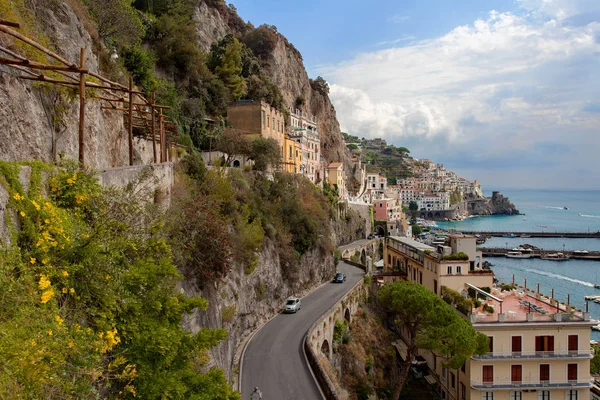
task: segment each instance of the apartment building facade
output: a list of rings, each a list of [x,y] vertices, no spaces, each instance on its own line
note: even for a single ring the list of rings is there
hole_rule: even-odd
[[[317,127],[317,118],[313,115],[304,112],[298,109],[290,108],[289,137],[298,143],[301,153],[302,161],[299,168],[299,172],[306,176],[311,182],[316,183],[323,179],[323,166],[321,150],[320,137]]]

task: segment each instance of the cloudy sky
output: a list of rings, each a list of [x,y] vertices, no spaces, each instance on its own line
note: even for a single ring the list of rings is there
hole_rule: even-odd
[[[241,16],[256,24],[273,23],[301,51],[310,76],[321,75],[331,84],[331,96],[343,130],[360,137],[384,137],[389,143],[410,148],[412,156],[431,158],[469,179],[476,179],[483,183],[484,189],[533,187],[542,188],[600,188],[600,0],[459,0],[383,1],[374,8],[369,2],[349,0],[282,2],[239,0],[235,3]]]

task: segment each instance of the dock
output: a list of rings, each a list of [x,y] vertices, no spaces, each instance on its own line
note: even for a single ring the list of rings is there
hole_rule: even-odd
[[[469,235],[478,235],[486,237],[498,237],[525,238],[529,237],[534,238],[596,238],[600,239],[600,232],[499,232],[487,231],[489,232],[481,231],[460,231],[464,234]]]
[[[533,254],[532,258],[539,258],[544,255],[555,253],[562,253],[569,257],[569,259],[578,259],[585,260],[600,261],[600,251],[590,251],[584,254],[573,251],[565,250],[547,250],[533,249]],[[491,248],[479,247],[478,250],[481,250],[484,257],[503,257],[513,249],[501,248]]]

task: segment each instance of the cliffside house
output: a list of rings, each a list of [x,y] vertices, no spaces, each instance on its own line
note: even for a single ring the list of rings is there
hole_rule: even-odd
[[[339,162],[335,162],[328,165],[327,172],[327,179],[328,183],[332,186],[337,185],[339,199],[346,199],[346,193],[344,176],[343,163]]]
[[[493,286],[493,272],[472,268],[477,258],[474,237],[463,235],[450,235],[450,248],[452,254],[463,252],[469,255],[469,260],[445,260],[434,248],[408,238],[388,237],[384,249],[384,271],[398,270],[405,272],[405,279],[417,282],[440,296],[442,285],[466,296],[470,290],[490,308],[472,309],[468,317],[473,327],[490,338],[489,352],[481,356],[472,356],[460,369],[450,370],[442,366],[443,359],[423,350],[420,355],[426,360],[429,373],[425,378],[429,383],[439,383],[441,399],[466,400],[536,400],[559,399],[579,400],[590,398],[590,362],[593,352],[589,347],[590,329],[594,324],[587,313],[575,313],[567,306],[561,305],[555,300],[529,290],[519,290],[503,291]],[[398,348],[401,354],[405,345],[400,342]]]
[[[302,157],[301,163],[299,166],[299,172],[305,176],[312,182],[316,184],[323,179],[323,165],[321,153],[320,135],[317,129],[317,117],[295,108],[290,108],[289,113],[289,137],[298,143]]]

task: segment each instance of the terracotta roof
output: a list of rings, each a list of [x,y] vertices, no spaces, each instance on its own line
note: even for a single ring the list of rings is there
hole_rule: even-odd
[[[336,162],[329,164],[328,168],[338,168],[343,165],[341,162]]]

